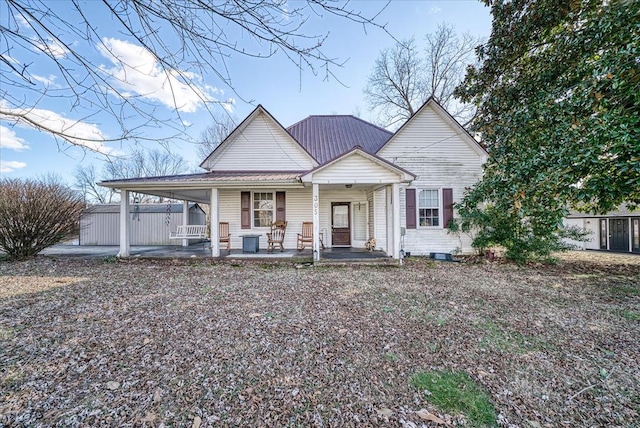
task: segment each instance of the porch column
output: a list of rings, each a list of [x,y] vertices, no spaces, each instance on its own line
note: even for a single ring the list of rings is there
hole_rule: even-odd
[[[189,223],[189,215],[188,200],[184,200],[183,203],[183,218],[182,225],[186,227]],[[185,239],[182,240],[182,246],[186,248],[189,244],[189,240],[185,238]]]
[[[121,189],[120,214],[120,249],[117,257],[130,257],[130,192],[127,190]]]
[[[394,195],[392,191],[392,186],[386,186],[386,221],[387,239],[386,252],[387,256],[393,257],[394,252],[395,238],[395,234],[393,228],[394,200],[393,202]]]
[[[400,186],[397,182],[392,185],[392,208],[393,212],[392,219],[392,226],[393,232],[392,241],[393,245],[392,256],[395,259],[400,259],[400,227]]]
[[[313,209],[312,213],[313,229],[313,242],[312,246],[313,250],[313,260],[316,261],[320,260],[320,255],[319,235],[320,231],[319,214],[319,186],[317,183],[313,183],[312,188],[312,193]]]
[[[220,257],[219,238],[219,193],[217,188],[212,188],[210,198],[210,233],[211,255],[213,257]]]

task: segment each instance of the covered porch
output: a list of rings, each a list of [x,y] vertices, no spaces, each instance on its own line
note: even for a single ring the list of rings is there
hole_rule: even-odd
[[[209,239],[208,257],[227,257],[227,244],[220,242],[220,222],[228,224],[230,246],[232,255],[242,253],[247,236],[259,237],[261,249],[266,247],[266,236],[273,222],[284,221],[287,228],[283,245],[286,251],[296,255],[308,254],[315,262],[322,258],[340,257],[331,254],[340,254],[339,248],[364,251],[365,244],[375,242],[374,252],[399,261],[401,252],[400,186],[414,179],[415,175],[357,148],[312,171],[221,172],[215,171],[199,174],[104,181],[100,185],[121,190],[118,257],[131,257],[130,232],[130,193],[137,192],[183,201],[185,207],[190,202],[209,205],[208,235]],[[301,234],[305,223],[313,224],[312,238],[301,251],[297,236]],[[189,248],[189,239],[182,239],[181,245]],[[274,252],[269,257],[285,257]]]

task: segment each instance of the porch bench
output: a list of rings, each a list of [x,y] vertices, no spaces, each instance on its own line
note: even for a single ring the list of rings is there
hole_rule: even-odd
[[[170,232],[169,239],[206,239],[206,225],[179,225],[176,232]]]

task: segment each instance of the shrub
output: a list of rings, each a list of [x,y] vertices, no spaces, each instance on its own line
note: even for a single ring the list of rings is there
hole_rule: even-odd
[[[56,178],[49,177],[41,180],[19,179],[6,179],[0,180],[0,249],[6,253],[9,259],[18,260],[34,256],[44,249],[57,243],[78,230],[79,216],[84,206],[81,196],[63,184]]]
[[[472,237],[472,246],[482,255],[486,248],[498,246],[505,249],[505,257],[517,263],[525,263],[529,261],[552,261],[554,252],[566,251],[575,248],[565,240],[586,241],[589,232],[584,229],[574,226],[566,227],[556,220],[557,216],[553,213],[547,216],[541,215],[524,217],[519,213],[507,210],[488,203],[485,207],[469,207],[458,205],[460,217],[449,225],[449,232],[455,234],[465,233]]]

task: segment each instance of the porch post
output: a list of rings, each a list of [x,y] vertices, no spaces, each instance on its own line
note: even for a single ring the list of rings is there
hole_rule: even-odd
[[[186,227],[189,223],[189,215],[188,200],[183,200],[183,218],[182,225]],[[186,248],[189,244],[188,238],[187,240],[186,238],[182,240],[182,246]]]
[[[395,259],[400,259],[400,194],[400,186],[397,182],[392,185],[392,190],[393,214],[392,218],[393,230],[393,252],[392,257]]]
[[[212,188],[210,198],[210,233],[211,255],[213,257],[220,257],[219,236],[219,193],[217,188]]]
[[[313,242],[312,246],[313,250],[313,260],[316,261],[320,260],[320,255],[319,235],[320,231],[319,214],[319,185],[316,183],[312,183],[312,192],[313,210],[312,214],[313,228]]]
[[[394,201],[394,195],[392,191],[392,186],[386,186],[385,190],[386,196],[386,219],[387,239],[386,252],[387,256],[393,257],[394,252],[395,240],[395,235],[393,227]]]
[[[129,257],[130,255],[130,191],[121,188],[120,215],[120,249],[117,257]]]

